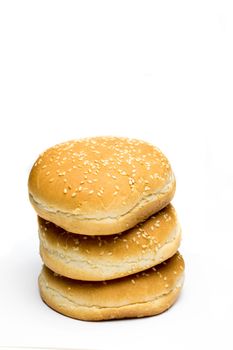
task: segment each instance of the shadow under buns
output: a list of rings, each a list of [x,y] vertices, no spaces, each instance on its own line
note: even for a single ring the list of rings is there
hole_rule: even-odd
[[[39,217],[38,216],[40,243],[40,251],[42,259],[47,266],[55,272],[67,277],[75,279],[97,281],[117,278],[135,273],[149,268],[160,263],[175,254],[180,244],[181,236],[181,230],[174,207],[170,204],[165,208],[142,223],[139,224],[135,227],[120,234],[108,236],[87,236],[68,233],[61,228]]]
[[[50,221],[70,232],[91,235],[108,235],[122,232],[136,225],[164,207],[172,200],[176,186],[174,174],[167,159],[159,149],[148,143],[139,140],[116,137],[96,137],[79,140],[75,140],[57,145],[44,152],[36,161],[30,173],[28,182],[29,196],[31,202],[38,215],[46,220]]]
[[[157,314],[166,310],[174,303],[178,296],[183,285],[184,273],[184,261],[180,254],[176,253],[173,257],[157,266],[143,272],[133,275],[114,280],[101,282],[93,282],[77,281],[55,274],[45,266],[43,268],[39,278],[39,286],[42,299],[52,308],[64,315],[83,320],[101,320],[149,316]]]

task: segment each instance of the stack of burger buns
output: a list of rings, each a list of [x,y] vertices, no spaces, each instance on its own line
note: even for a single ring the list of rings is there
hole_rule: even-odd
[[[146,316],[158,314],[166,310],[175,302],[182,288],[184,273],[184,261],[177,251],[181,241],[181,230],[174,207],[170,204],[175,192],[175,179],[169,162],[159,149],[145,142],[133,139],[114,137],[93,137],[59,144],[49,149],[39,156],[30,173],[28,185],[30,201],[38,215],[40,246],[40,252],[44,265],[38,280],[41,297],[49,306],[65,315],[83,320],[100,320]]]

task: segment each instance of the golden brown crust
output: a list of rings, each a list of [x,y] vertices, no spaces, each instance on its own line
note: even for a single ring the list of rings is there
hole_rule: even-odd
[[[55,146],[49,149],[40,156],[31,171],[28,184],[30,200],[38,215],[62,227],[68,231],[75,233],[93,235],[107,235],[121,232],[135,225],[166,206],[171,200],[175,191],[175,179],[169,163],[165,156],[155,147],[145,142],[133,139],[110,137],[98,137],[72,141]]]
[[[46,266],[55,272],[64,276],[75,279],[95,281],[112,279],[125,276],[142,271],[158,264],[174,255],[178,249],[181,237],[180,227],[177,218],[175,210],[171,205],[168,206],[142,223],[131,229],[121,234],[106,236],[87,236],[68,233],[61,228],[38,217],[40,242],[40,250],[42,259]]]
[[[57,311],[65,315],[83,320],[103,320],[120,318],[141,317],[154,315],[162,312],[169,308],[175,301],[179,294],[182,287],[184,274],[184,261],[178,252],[170,259],[154,268],[154,267],[138,274],[106,282],[91,282],[77,281],[56,275],[50,270],[44,266],[39,279],[39,286],[42,299],[51,307]]]

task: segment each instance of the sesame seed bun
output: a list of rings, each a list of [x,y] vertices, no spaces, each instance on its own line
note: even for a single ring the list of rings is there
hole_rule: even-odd
[[[125,276],[145,270],[166,260],[175,254],[180,244],[181,236],[181,231],[174,208],[170,204],[168,206],[142,223],[128,230],[121,234],[106,236],[87,236],[68,233],[61,228],[43,219],[38,218],[39,224],[40,248],[41,257],[46,266],[55,272],[64,276],[74,279],[96,281],[113,279]]]
[[[52,222],[70,232],[89,235],[108,235],[122,232],[136,225],[167,205],[173,197],[175,190],[175,179],[170,165],[167,159],[160,150],[145,142],[133,139],[110,137],[96,137],[72,141],[57,145],[47,150],[38,158],[31,171],[28,184],[30,200],[38,215],[47,220]]]
[[[184,274],[184,262],[180,254],[178,253],[165,262],[157,266],[138,274],[114,280],[101,282],[88,282],[69,279],[56,274],[44,266],[39,278],[39,286],[42,299],[53,309],[65,315],[82,320],[96,321],[101,320],[140,317],[155,315],[167,310],[175,301],[179,295],[183,284]]]

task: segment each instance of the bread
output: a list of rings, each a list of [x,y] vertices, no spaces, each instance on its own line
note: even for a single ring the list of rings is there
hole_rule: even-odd
[[[162,312],[169,308],[175,301],[180,293],[183,282],[184,274],[184,262],[181,256],[177,253],[170,259],[157,266],[138,274],[114,280],[101,282],[88,282],[69,279],[56,274],[44,266],[39,278],[39,286],[42,299],[52,308],[65,315],[82,320],[87,320],[91,321],[137,317],[149,316],[157,314]]]
[[[170,164],[160,150],[145,142],[133,139],[110,137],[96,137],[79,140],[70,141],[53,147],[44,152],[35,163],[30,173],[28,184],[30,200],[38,215],[46,220],[50,221],[70,232],[89,235],[108,235],[122,232],[136,225],[167,205],[173,197],[175,190],[175,179]]]
[[[39,225],[40,247],[40,251],[42,259],[46,266],[55,272],[64,276],[75,279],[93,281],[114,279],[132,274],[149,268],[160,263],[175,254],[179,247],[181,236],[180,226],[178,222],[175,210],[171,205],[169,205],[161,211],[135,227],[121,234],[106,236],[87,236],[68,233],[61,228],[43,219],[38,218]]]

